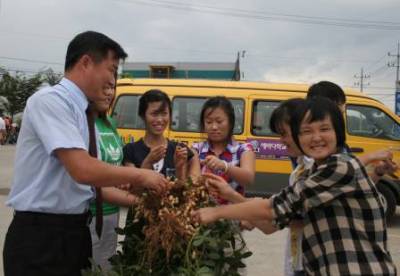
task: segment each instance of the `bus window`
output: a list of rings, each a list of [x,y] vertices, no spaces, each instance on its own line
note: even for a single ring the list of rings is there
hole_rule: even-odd
[[[171,129],[175,131],[186,132],[200,132],[200,116],[202,107],[207,98],[193,97],[176,97],[173,99],[172,110],[172,120]],[[233,105],[235,114],[235,119],[234,134],[240,134],[243,132],[244,112],[244,101],[240,99],[229,99]]]
[[[346,105],[346,111],[347,125],[348,133],[352,135],[383,139],[390,140],[400,140],[400,125],[396,122],[388,115],[384,112],[379,109],[370,106],[352,105]]]
[[[253,110],[251,127],[251,131],[254,136],[278,136],[272,132],[269,126],[270,118],[273,110],[279,106],[280,102],[272,101],[262,101],[258,100],[253,102]]]
[[[140,129],[144,129],[144,123],[138,115],[138,107],[140,95],[122,95],[117,98],[115,105],[111,115],[116,122],[117,128]]]

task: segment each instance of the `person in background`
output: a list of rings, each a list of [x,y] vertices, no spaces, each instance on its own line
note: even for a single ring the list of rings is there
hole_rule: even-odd
[[[129,183],[132,192],[140,193],[144,189],[149,189],[162,194],[168,184],[163,176],[153,171],[120,167],[104,163],[88,152],[96,149],[96,139],[92,117],[88,107],[89,103],[105,100],[109,96],[105,87],[113,82],[120,60],[128,56],[120,45],[105,35],[94,31],[87,31],[79,34],[69,43],[66,56],[64,77],[56,86],[42,88],[28,99],[25,109],[19,138],[16,149],[15,172],[6,205],[14,208],[14,216],[6,234],[3,252],[4,276],[32,276],[61,275],[76,276],[81,275],[81,270],[91,267],[89,259],[92,255],[92,246],[89,226],[90,217],[89,204],[94,198],[94,188],[119,186]]]
[[[6,137],[10,136],[9,135],[9,134],[11,127],[12,121],[11,117],[7,116],[4,116],[4,119],[6,131]]]
[[[18,124],[14,122],[11,125],[11,127],[9,137],[9,143],[11,144],[15,144],[17,143],[18,133],[19,132],[18,128]]]
[[[293,186],[302,172],[311,168],[314,162],[312,158],[305,156],[296,144],[292,137],[291,129],[290,125],[297,109],[302,108],[307,102],[303,99],[295,98],[282,102],[279,107],[274,110],[270,119],[270,127],[271,131],[279,135],[281,141],[286,147],[288,156],[293,160],[295,165],[289,177],[289,186]],[[301,214],[288,225],[288,231],[285,249],[284,262],[284,271],[286,276],[298,276],[305,275],[304,272],[302,258],[302,247],[303,215]]]
[[[245,193],[245,187],[249,185],[254,181],[255,175],[255,156],[251,144],[236,142],[233,136],[233,132],[235,123],[235,115],[233,107],[230,101],[226,97],[219,96],[208,99],[204,104],[201,111],[200,120],[201,131],[207,135],[206,141],[192,144],[192,147],[198,155],[200,160],[202,173],[210,172],[220,176],[226,180],[231,186],[231,187],[242,195]],[[227,202],[222,199],[218,199],[219,203],[226,204]]]
[[[322,97],[327,98],[337,105],[345,119],[346,116],[346,96],[342,88],[338,85],[332,82],[328,81],[321,81],[310,86],[307,95],[307,99],[311,99],[317,97]],[[369,174],[375,182],[379,180],[383,175],[380,170],[384,165],[385,159],[389,161],[392,157],[392,153],[387,149],[383,149],[375,151],[369,153],[363,154],[358,157],[362,163],[366,166],[373,164],[373,165],[370,169],[374,170]],[[344,148],[345,152],[351,153],[351,148],[346,144]],[[390,167],[390,164],[387,165]]]
[[[3,145],[5,143],[6,135],[6,126],[5,122],[3,118],[3,116],[0,112],[0,145]]]
[[[135,204],[136,200],[135,196],[125,191],[111,188],[101,188],[102,196],[108,201],[102,204],[103,214],[103,224],[101,238],[97,235],[95,226],[96,226],[95,220],[91,220],[90,229],[92,242],[93,258],[94,262],[101,267],[103,271],[108,271],[112,269],[109,260],[116,252],[118,237],[115,230],[119,224],[119,205],[126,206],[131,206]],[[95,123],[97,134],[97,146],[98,158],[104,162],[114,166],[121,166],[123,158],[123,144],[117,132],[114,121],[106,114],[111,105],[115,96],[115,83],[117,76],[115,76],[114,80],[104,87],[107,97],[101,100],[90,103],[91,109],[95,118]],[[90,208],[92,214],[96,214],[96,204],[92,201]],[[114,202],[114,204],[108,202]]]
[[[193,213],[194,217],[203,223],[209,223],[222,218],[248,220],[271,220],[278,229],[286,227],[300,214],[304,214],[304,222],[302,247],[303,251],[303,264],[306,274],[337,275],[396,275],[396,269],[387,247],[387,235],[383,203],[374,184],[368,176],[362,164],[358,159],[342,151],[345,144],[345,134],[344,121],[339,108],[328,99],[319,97],[307,101],[307,105],[297,110],[291,121],[291,131],[293,139],[304,154],[314,159],[314,165],[311,170],[306,170],[300,175],[292,186],[288,186],[279,193],[274,195],[269,199],[256,199],[237,204],[210,208],[203,208]]]
[[[346,96],[342,88],[338,85],[332,82],[328,81],[321,81],[319,82],[314,84],[309,87],[307,94],[307,99],[311,99],[317,97],[323,97],[327,98],[337,105],[340,110],[342,114],[345,114]]]

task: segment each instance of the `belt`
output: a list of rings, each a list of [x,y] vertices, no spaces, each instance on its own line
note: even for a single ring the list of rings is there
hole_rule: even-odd
[[[90,212],[88,212],[81,214],[57,214],[36,212],[22,211],[14,211],[14,219],[15,223],[19,224],[32,225],[39,225],[66,226],[64,227],[73,226],[87,226],[91,223],[92,216]]]
[[[306,275],[304,270],[295,270],[294,272],[294,276],[305,276]]]

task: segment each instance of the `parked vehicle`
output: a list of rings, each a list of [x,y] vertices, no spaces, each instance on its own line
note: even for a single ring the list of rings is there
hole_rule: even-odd
[[[199,116],[203,104],[208,97],[223,95],[230,99],[235,109],[236,121],[234,129],[235,139],[252,143],[256,153],[256,182],[248,188],[247,194],[251,196],[263,196],[278,192],[288,184],[288,176],[292,169],[285,147],[271,131],[269,127],[269,121],[272,111],[284,100],[295,97],[305,97],[310,85],[304,84],[294,84],[222,81],[191,80],[151,79],[120,79],[117,85],[116,100],[111,113],[112,117],[116,120],[118,130],[125,142],[135,141],[144,135],[143,123],[138,115],[138,100],[141,94],[150,89],[159,89],[167,93],[172,101],[172,120],[170,128],[165,135],[170,139],[176,140],[190,144],[205,139],[205,135],[200,133]],[[380,102],[359,92],[351,90],[346,90],[347,102],[346,108],[347,140],[353,154],[358,155],[385,148],[391,148],[394,152],[394,160],[400,165],[400,118]],[[386,176],[376,185],[386,200],[388,218],[394,214],[396,205],[400,205],[400,174]]]

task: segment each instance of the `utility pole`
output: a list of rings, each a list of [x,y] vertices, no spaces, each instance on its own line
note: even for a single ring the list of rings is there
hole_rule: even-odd
[[[399,77],[400,57],[400,43],[398,43],[397,46],[397,54],[394,55],[389,52],[388,55],[390,57],[396,57],[396,62],[389,62],[388,65],[390,67],[396,67],[396,73],[395,92],[395,113],[398,115],[400,115],[400,86]]]
[[[397,54],[391,54],[389,51],[388,56],[391,57],[396,57],[396,62],[389,62],[388,65],[390,67],[396,67],[396,84],[395,82],[396,91],[400,92],[399,74],[400,60],[400,43],[398,43],[397,46]]]
[[[244,50],[237,52],[237,58],[235,63],[234,74],[232,78],[232,80],[239,81],[241,80],[241,75],[243,79],[244,78],[244,74],[243,71],[240,70],[240,60],[244,58],[245,56],[246,51]]]
[[[354,83],[355,85],[360,87],[360,91],[363,92],[364,87],[365,83],[364,84],[365,79],[371,78],[370,77],[370,75],[368,75],[364,74],[364,71],[362,67],[360,72],[360,76],[354,75],[354,79],[355,78],[360,80]],[[369,83],[366,84],[369,85]]]
[[[242,61],[245,57],[246,50],[242,50],[241,53],[241,55]],[[244,79],[244,72],[242,69],[241,74],[241,78]]]

